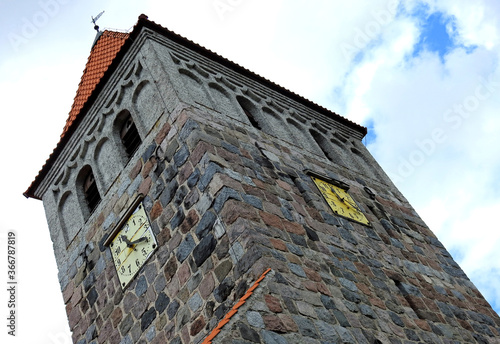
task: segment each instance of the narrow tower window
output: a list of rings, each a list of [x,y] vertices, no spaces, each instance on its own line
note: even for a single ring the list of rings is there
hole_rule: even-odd
[[[252,126],[257,129],[261,130],[262,128],[255,116],[256,109],[255,108],[251,102],[245,98],[240,96],[237,96],[237,100],[240,106],[247,117]]]
[[[124,146],[128,157],[130,158],[142,142],[139,135],[136,127],[130,114],[129,114],[125,120],[120,131],[120,137],[122,142]]]
[[[323,153],[325,157],[331,161],[335,160],[332,154],[331,149],[328,144],[326,139],[320,134],[314,130],[310,130],[310,133],[313,138]]]
[[[90,170],[85,179],[83,187],[84,191],[85,199],[89,208],[91,214],[93,212],[101,200],[101,199],[96,183],[94,176],[91,170]]]

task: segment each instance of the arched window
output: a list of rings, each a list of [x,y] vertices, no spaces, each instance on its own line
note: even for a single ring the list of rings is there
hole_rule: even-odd
[[[135,124],[129,112],[124,120],[120,130],[120,139],[123,144],[128,158],[130,158],[142,142]]]
[[[249,121],[252,126],[257,129],[261,130],[263,128],[262,127],[257,118],[257,110],[256,108],[251,101],[245,98],[246,97],[237,96],[236,98],[238,103],[242,109]]]
[[[90,213],[92,213],[95,209],[101,200],[101,199],[94,175],[90,167],[83,180],[83,189],[85,200],[88,206]]]
[[[344,148],[342,143],[334,138],[333,137],[329,140],[322,134],[316,130],[310,129],[310,133],[313,138],[327,159],[337,164],[341,165],[346,166],[346,165],[343,159],[344,152]]]

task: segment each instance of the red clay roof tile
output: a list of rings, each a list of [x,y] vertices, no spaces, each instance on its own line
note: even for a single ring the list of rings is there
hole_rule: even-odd
[[[128,33],[123,33],[105,30],[100,36],[95,45],[93,46],[76,93],[73,104],[61,136],[61,138],[64,136],[78,115],[94,89],[101,79],[111,63],[129,35]]]

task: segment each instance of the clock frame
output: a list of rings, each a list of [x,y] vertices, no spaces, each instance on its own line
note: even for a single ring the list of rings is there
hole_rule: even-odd
[[[341,181],[330,178],[328,178],[312,172],[307,172],[323,197],[334,213],[337,215],[347,219],[367,226],[371,226],[370,223],[357,203],[348,192],[349,188],[349,185]]]
[[[128,286],[158,247],[149,219],[142,203],[143,195],[139,195],[129,208],[122,219],[113,230],[106,241],[104,246],[109,246],[112,255],[113,261],[122,289],[124,289]]]

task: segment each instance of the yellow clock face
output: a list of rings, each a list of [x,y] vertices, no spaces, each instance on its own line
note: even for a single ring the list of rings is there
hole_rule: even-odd
[[[311,177],[326,201],[334,212],[338,215],[346,218],[366,225],[370,225],[370,223],[365,216],[357,204],[345,189],[314,176]]]
[[[143,205],[139,204],[138,206],[115,236],[110,245],[111,252],[120,282],[123,289],[128,285],[148,259],[157,248],[157,243],[153,233]]]

